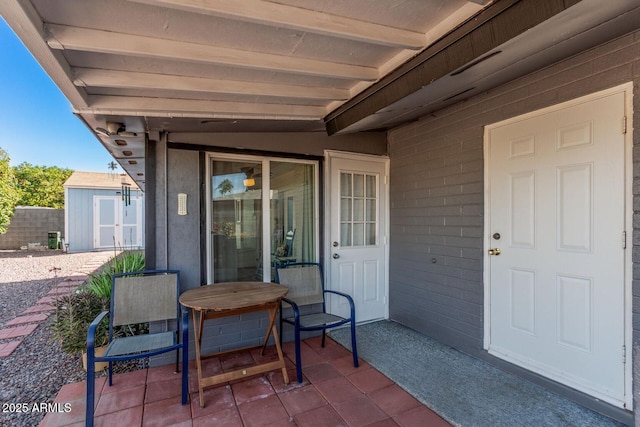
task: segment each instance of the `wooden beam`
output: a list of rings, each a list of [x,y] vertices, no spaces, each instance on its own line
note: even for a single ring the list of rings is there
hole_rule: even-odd
[[[349,91],[345,89],[300,86],[281,84],[216,79],[147,73],[99,69],[75,68],[75,81],[76,86],[85,86],[119,88],[164,90],[232,94],[286,98],[316,99],[327,100],[346,100],[349,96]]]
[[[227,48],[135,35],[52,24],[48,24],[46,28],[50,35],[47,41],[51,49],[65,49],[153,58],[211,64],[221,64],[247,68],[327,77],[341,79],[376,80],[380,75],[376,68],[293,57]]]
[[[230,1],[226,0],[131,0],[131,1],[213,16],[229,18],[236,20],[286,28],[379,45],[417,50],[425,47],[425,34],[417,32],[326,13],[267,1],[257,0]]]
[[[0,5],[0,16],[12,25],[12,29],[43,68],[73,105],[87,106],[87,95],[84,90],[73,85],[70,78],[71,70],[66,60],[60,52],[52,51],[44,41],[45,36],[42,26],[42,19],[34,8],[31,2],[25,2],[14,0],[1,0]]]
[[[236,118],[287,120],[319,120],[327,113],[327,109],[323,107],[299,105],[233,102],[166,98],[135,97],[100,95],[92,95],[90,99],[90,104],[88,108],[75,109],[75,113],[81,114],[122,115],[160,117]]]
[[[495,2],[484,10],[473,19],[460,26],[428,47],[412,59],[331,112],[325,119],[326,128],[329,135],[333,135],[364,119],[379,110],[425,87],[459,68],[473,59],[481,56],[495,48],[566,9],[580,0],[504,0]]]

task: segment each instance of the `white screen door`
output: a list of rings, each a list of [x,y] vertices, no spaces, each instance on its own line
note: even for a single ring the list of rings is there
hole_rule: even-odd
[[[500,357],[622,407],[625,401],[625,252],[622,241],[625,228],[625,141],[622,126],[626,94],[619,92],[586,101],[578,101],[568,106],[491,126],[487,130],[489,200],[488,261],[489,265],[490,325],[489,351]]]

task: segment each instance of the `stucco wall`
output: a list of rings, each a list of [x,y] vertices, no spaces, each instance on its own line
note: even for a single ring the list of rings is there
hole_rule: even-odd
[[[42,246],[47,247],[48,241],[48,232],[53,231],[60,231],[63,238],[64,236],[64,209],[56,209],[40,207],[16,207],[13,217],[6,233],[0,235],[0,249],[5,250],[16,250],[31,243],[40,243]]]
[[[640,32],[636,32],[433,114],[417,122],[395,129],[389,133],[389,153],[391,160],[391,185],[390,314],[391,318],[454,347],[478,357],[487,357],[483,349],[483,199],[483,134],[485,125],[632,81],[634,85],[634,157],[634,225],[633,240],[634,280],[634,349],[640,347],[640,327],[638,321],[640,310],[640,241],[640,113]],[[640,379],[636,371],[634,377],[636,385]]]

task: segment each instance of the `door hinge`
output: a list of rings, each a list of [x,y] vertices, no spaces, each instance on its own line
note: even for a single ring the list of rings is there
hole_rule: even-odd
[[[626,249],[627,243],[626,244],[627,238],[626,240],[627,235],[626,231],[623,231],[622,234],[622,249]]]
[[[623,345],[622,348],[622,363],[625,364],[626,364],[626,345]]]
[[[622,123],[622,133],[625,134],[627,133],[627,117],[625,116],[623,116]]]

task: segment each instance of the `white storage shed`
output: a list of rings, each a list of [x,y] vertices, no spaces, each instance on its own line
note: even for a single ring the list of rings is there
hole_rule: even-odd
[[[144,200],[142,191],[127,174],[117,175],[105,173],[81,172],[75,171],[64,184],[65,194],[65,245],[70,252],[76,252],[96,250],[125,249],[138,249],[144,247],[144,229],[143,225],[144,211]]]

